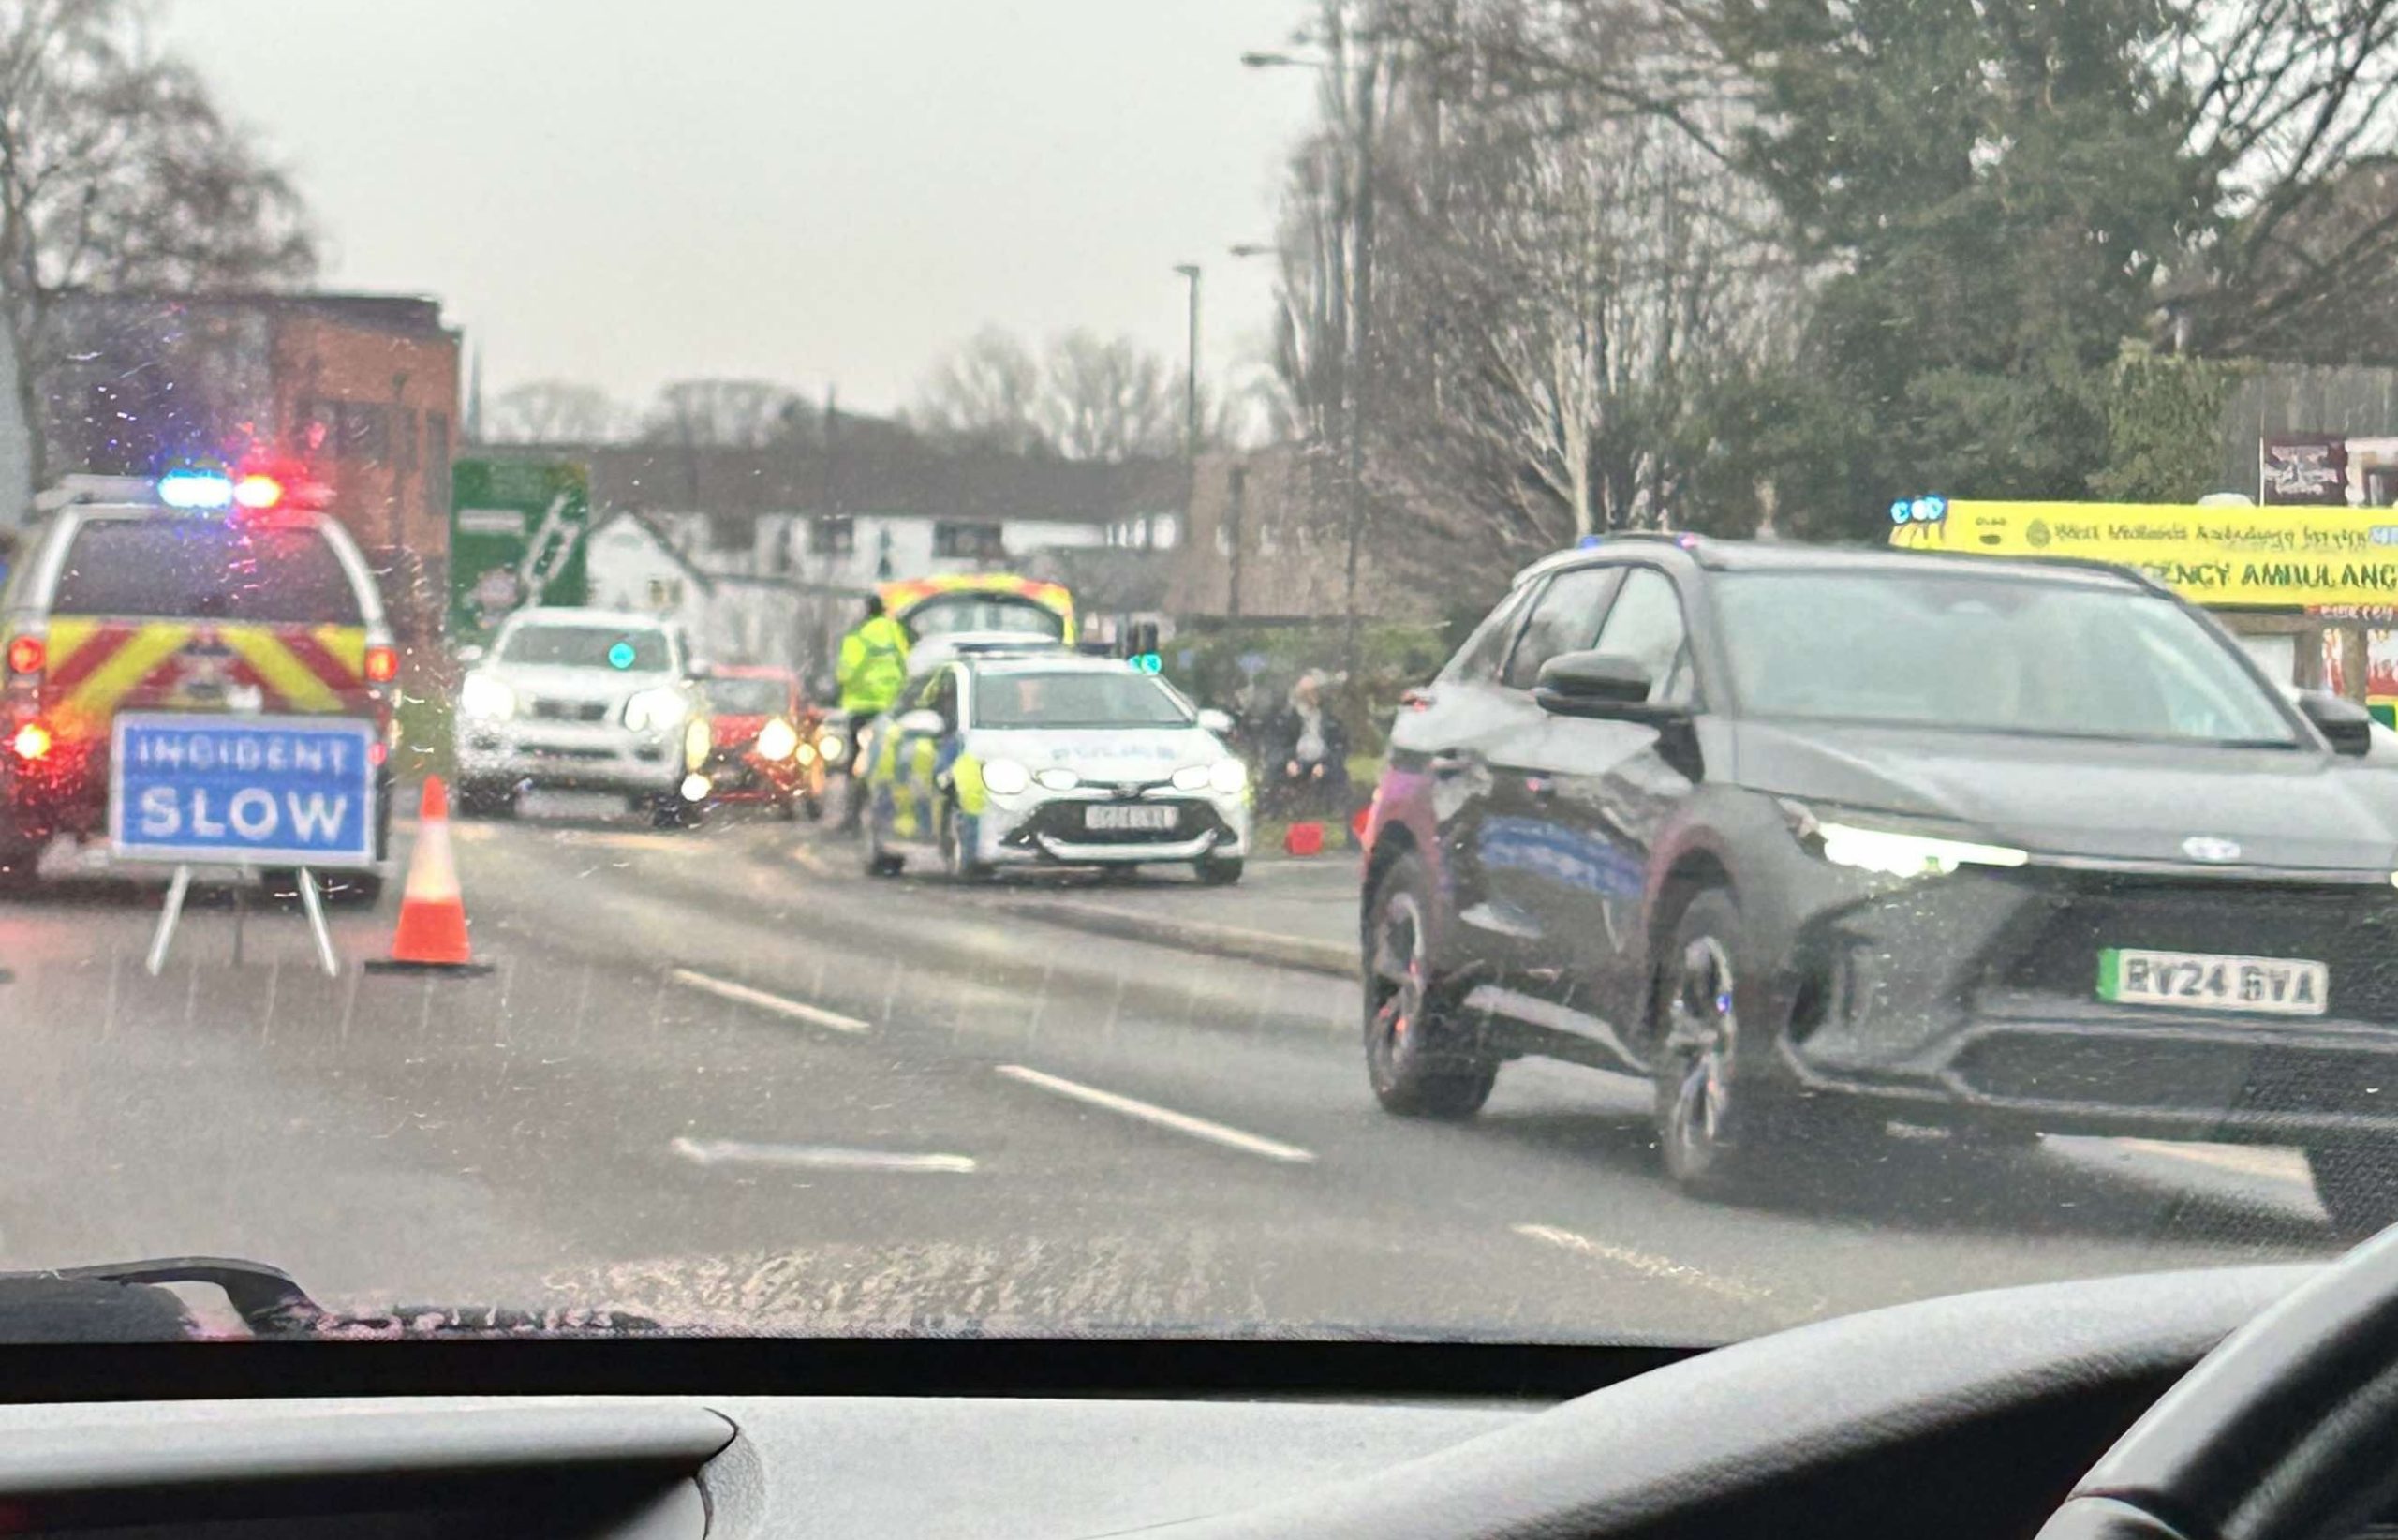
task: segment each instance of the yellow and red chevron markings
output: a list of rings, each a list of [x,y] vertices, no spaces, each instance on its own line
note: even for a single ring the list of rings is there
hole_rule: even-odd
[[[365,689],[365,631],[361,628],[326,625],[315,627],[183,621],[125,621],[56,616],[48,627],[46,669],[42,688],[44,714],[59,732],[80,737],[102,735],[116,710],[184,703],[185,687],[235,685],[259,689],[269,711],[323,714],[355,706]]]

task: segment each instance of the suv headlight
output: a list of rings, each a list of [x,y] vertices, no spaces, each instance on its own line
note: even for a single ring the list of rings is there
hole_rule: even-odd
[[[756,750],[764,759],[778,761],[792,757],[801,746],[799,735],[791,724],[778,717],[769,720],[761,731],[756,741]]]
[[[993,759],[983,765],[982,778],[987,791],[999,795],[1014,795],[1026,791],[1031,783],[1030,774],[1022,763],[1008,759]]]
[[[678,727],[688,713],[688,703],[681,692],[671,688],[660,687],[637,692],[627,701],[623,714],[626,726],[636,732],[663,732]]]
[[[506,720],[515,714],[518,703],[514,690],[500,679],[485,674],[468,674],[460,685],[459,710],[466,718],[488,720]]]
[[[1902,878],[1949,874],[1965,865],[2017,868],[2028,863],[2028,852],[2017,848],[1872,825],[1840,817],[1820,818],[1805,807],[1785,802],[1784,809],[1799,840],[1830,863],[1861,870]]]

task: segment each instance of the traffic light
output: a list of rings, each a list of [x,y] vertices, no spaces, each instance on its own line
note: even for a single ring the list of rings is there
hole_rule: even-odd
[[[1139,671],[1153,674],[1162,673],[1162,662],[1160,648],[1159,627],[1153,622],[1135,622],[1125,629],[1123,651],[1127,659]]]

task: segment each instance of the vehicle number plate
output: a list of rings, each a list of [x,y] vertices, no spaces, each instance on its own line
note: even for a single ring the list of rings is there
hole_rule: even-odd
[[[1174,829],[1177,819],[1177,809],[1169,806],[1157,806],[1093,804],[1085,808],[1085,828],[1093,832],[1162,831]]]
[[[2127,1004],[2297,1015],[2324,1014],[2328,999],[2328,969],[2321,961],[2108,948],[2099,953],[2097,995],[2102,1000]]]

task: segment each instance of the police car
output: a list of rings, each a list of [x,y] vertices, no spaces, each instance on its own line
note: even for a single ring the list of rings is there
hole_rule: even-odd
[[[1240,877],[1252,826],[1247,769],[1219,735],[1230,723],[1218,713],[1200,711],[1163,681],[1123,661],[1054,648],[955,652],[912,677],[874,746],[866,781],[866,865],[870,875],[892,875],[918,857],[961,878],[1010,866],[1188,864],[1204,882],[1229,883]]]
[[[30,886],[44,851],[58,839],[96,840],[108,830],[111,731],[119,711],[360,718],[371,720],[378,782],[376,855],[387,858],[393,693],[399,663],[372,572],[345,528],[318,506],[322,493],[266,473],[229,474],[215,469],[175,472],[155,481],[75,476],[39,500],[50,514],[28,540],[0,595],[0,884]],[[384,877],[381,869],[327,874],[327,896],[372,903]]]

